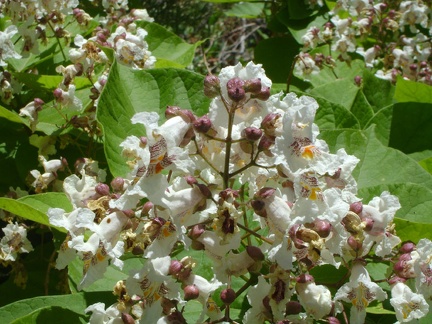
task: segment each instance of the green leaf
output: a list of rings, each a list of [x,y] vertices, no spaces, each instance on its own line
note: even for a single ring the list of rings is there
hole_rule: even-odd
[[[344,79],[339,79],[332,82],[326,83],[322,85],[316,87],[309,92],[312,96],[318,96],[325,99],[329,101],[340,105],[344,107],[349,110],[353,104],[359,91],[359,89],[352,80]],[[335,89],[343,89],[343,91],[335,91]]]
[[[145,134],[142,125],[133,125],[130,120],[135,113],[145,111],[157,111],[162,117],[166,106],[171,105],[179,106],[184,109],[191,109],[196,115],[202,115],[208,111],[209,99],[203,94],[203,76],[186,70],[174,69],[158,69],[139,71],[135,71],[115,63],[112,68],[106,85],[100,99],[97,113],[97,117],[104,131],[104,145],[110,171],[115,176],[124,176],[130,171],[121,155],[120,143],[125,140],[127,136],[132,135],[140,136]]]
[[[429,158],[419,161],[419,165],[423,167],[425,170],[431,174],[432,174],[432,158]]]
[[[233,16],[241,18],[249,18],[249,19],[258,17],[261,15],[264,8],[264,3],[255,3],[241,2],[236,4],[230,9],[225,11],[226,16]]]
[[[0,308],[0,317],[4,323],[24,323],[54,323],[58,322],[73,323],[62,316],[71,316],[73,320],[78,320],[86,322],[88,317],[84,311],[88,306],[97,302],[105,302],[106,308],[114,302],[116,298],[105,293],[95,292],[97,293],[80,293],[65,295],[45,296],[23,299],[7,305]],[[49,319],[47,322],[42,319]],[[32,317],[36,320],[31,321]],[[58,315],[56,318],[53,316]]]
[[[390,81],[378,78],[374,75],[368,70],[363,68],[361,75],[363,76],[363,85],[362,89],[365,96],[369,104],[376,113],[385,107],[389,106],[393,104],[393,99],[395,88]]]
[[[144,28],[148,33],[145,39],[153,56],[157,57],[156,66],[157,68],[172,67],[186,67],[191,64],[197,47],[202,43],[197,41],[195,44],[189,44],[179,37],[162,26],[155,23],[142,21],[137,22],[137,26]]]
[[[389,142],[389,146],[398,149],[407,154],[428,149],[432,149],[432,103],[405,102],[403,103],[397,103],[394,105],[390,137]]]
[[[25,124],[27,125],[23,119],[15,112],[10,111],[7,109],[1,106],[0,107],[0,118],[4,118],[12,122],[16,123]]]
[[[318,108],[316,115],[315,122],[319,127],[321,131],[325,130],[342,129],[351,128],[356,129],[360,128],[358,121],[354,115],[348,110],[344,107],[340,105],[333,103],[329,102],[329,101],[319,97],[315,97],[319,105],[319,110]]]
[[[339,267],[338,269],[332,265],[327,264],[325,265],[317,266],[311,269],[310,274],[314,277],[316,282],[320,284],[327,285],[341,284],[344,278],[347,278],[348,274],[348,270],[344,267]]]
[[[50,193],[26,196],[19,199],[13,199],[2,197],[0,197],[0,208],[26,219],[48,226],[52,226],[49,222],[46,213],[50,207],[57,207],[65,209],[68,212],[72,210],[72,206],[65,194],[52,192]],[[54,227],[60,231],[66,232],[66,229]]]
[[[403,79],[402,77],[399,77],[396,84],[396,89],[394,95],[394,99],[400,102],[409,102],[428,103],[432,103],[432,87],[428,85],[418,82]]]
[[[260,41],[255,48],[254,53],[256,63],[262,63],[267,75],[274,83],[286,83],[294,57],[298,54],[299,46],[292,38],[284,37],[273,37],[271,38]]]

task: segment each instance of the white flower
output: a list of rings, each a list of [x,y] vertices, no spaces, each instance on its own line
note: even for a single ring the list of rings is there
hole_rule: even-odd
[[[12,25],[7,27],[4,31],[0,31],[0,49],[1,47],[0,56],[0,66],[7,66],[7,63],[3,60],[6,60],[10,58],[20,59],[21,55],[16,52],[12,41],[12,37],[19,31],[15,25]]]
[[[396,314],[397,319],[400,323],[407,322],[424,317],[429,311],[429,306],[423,296],[419,294],[413,292],[408,286],[400,282],[395,284],[392,288],[391,293],[392,297],[390,300],[391,305],[394,307]]]
[[[86,201],[92,196],[96,193],[95,188],[98,183],[95,177],[87,175],[83,169],[81,172],[81,180],[77,175],[73,175],[69,176],[64,180],[63,185],[64,192],[65,192],[72,204],[74,208],[81,207],[86,207]]]
[[[264,306],[263,300],[268,294],[270,290],[271,286],[264,278],[264,276],[259,276],[258,280],[258,284],[252,287],[248,291],[247,298],[251,308],[247,310],[244,316],[243,323],[252,324],[262,324],[267,320],[271,318],[271,314],[269,310]]]
[[[356,262],[352,268],[349,282],[343,285],[337,292],[335,296],[335,300],[341,300],[352,304],[350,318],[350,323],[355,324],[361,324],[365,322],[366,314],[366,309],[371,301],[377,300],[382,301],[386,299],[387,295],[377,284],[371,281],[369,274],[365,267],[360,262]]]
[[[330,313],[332,306],[332,301],[331,294],[329,290],[326,286],[321,285],[317,285],[312,281],[306,280],[306,282],[297,282],[296,289],[299,301],[308,314],[317,320],[321,319]]]
[[[28,253],[33,250],[33,248],[30,242],[27,238],[27,231],[23,226],[16,224],[9,224],[1,230],[6,234],[2,238],[0,242],[0,260],[9,261],[15,261],[18,253]]]
[[[117,304],[112,305],[105,310],[105,304],[100,302],[88,306],[85,310],[85,313],[92,312],[89,322],[89,324],[119,324],[123,323],[122,316],[121,318],[121,313],[116,306]]]
[[[419,256],[416,260],[414,266],[416,275],[416,287],[418,292],[422,294],[430,304],[432,301],[432,242],[427,239],[422,239],[417,243],[416,251]]]

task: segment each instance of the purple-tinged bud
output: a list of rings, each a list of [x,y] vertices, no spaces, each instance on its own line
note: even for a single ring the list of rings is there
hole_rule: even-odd
[[[57,99],[61,99],[63,95],[63,93],[61,89],[57,88],[53,91],[54,98],[55,97]]]
[[[239,191],[231,188],[227,188],[219,192],[219,196],[223,201],[227,201],[229,199],[234,199],[239,197]]]
[[[260,92],[262,88],[261,79],[257,78],[254,79],[246,80],[243,87],[246,92],[250,92],[251,93],[256,94]]]
[[[230,305],[236,298],[236,294],[234,290],[230,288],[221,290],[220,297],[222,301],[225,305]]]
[[[192,239],[196,239],[203,234],[205,230],[205,226],[201,224],[197,224],[196,226],[195,224],[189,232],[189,237]]]
[[[197,183],[196,185],[199,189],[203,196],[209,199],[213,198],[212,197],[212,195],[211,191],[207,185]]]
[[[187,301],[191,300],[196,299],[199,297],[199,291],[198,287],[194,284],[190,284],[192,285],[187,285],[184,289],[184,299]]]
[[[141,216],[148,216],[151,209],[152,210],[154,206],[154,204],[152,202],[148,201],[143,205],[141,212]]]
[[[373,229],[374,223],[375,222],[372,218],[368,217],[364,217],[363,216],[362,221],[365,225],[364,226],[364,230],[367,232],[371,231]]]
[[[302,309],[302,308],[301,304],[297,301],[288,301],[286,305],[286,315],[295,315],[300,313]]]
[[[389,6],[385,3],[381,3],[379,6],[379,7],[381,11],[385,11],[388,7]]]
[[[124,188],[124,184],[125,182],[123,178],[121,177],[117,177],[113,179],[110,184],[112,189],[116,192],[122,192]]]
[[[184,267],[182,263],[180,261],[176,260],[171,260],[171,265],[170,263],[168,274],[173,276],[177,276],[183,269]]]
[[[277,127],[276,125],[278,124],[281,117],[281,115],[277,113],[269,113],[269,114],[265,116],[261,123],[261,127],[266,135],[275,136],[275,131]]]
[[[415,273],[411,264],[404,260],[400,260],[394,264],[393,269],[396,275],[400,277],[408,279],[417,277],[416,276]]]
[[[37,111],[40,111],[41,110],[43,105],[44,105],[44,101],[43,100],[39,98],[35,98],[34,101],[34,105]]]
[[[195,177],[191,176],[192,175],[188,175],[184,177],[188,185],[193,186],[193,185],[198,183],[198,182]]]
[[[362,202],[360,201],[356,202],[355,202],[350,205],[350,209],[348,209],[358,215],[362,212],[363,208]]]
[[[121,318],[124,324],[134,324],[136,323],[134,319],[130,314],[126,313],[122,313],[121,316]]]
[[[236,77],[231,79],[227,82],[227,85],[228,97],[235,102],[239,102],[245,98],[245,90],[243,89],[244,81],[239,78]]]
[[[212,126],[212,122],[211,121],[207,115],[205,115],[203,116],[198,118],[193,122],[193,126],[196,132],[197,131],[199,133],[206,133],[210,130]]]
[[[263,132],[262,131],[262,130],[255,127],[248,127],[244,129],[241,134],[243,137],[249,141],[256,141],[261,138]]]
[[[296,278],[296,282],[300,284],[309,283],[314,282],[314,277],[312,275],[308,274],[302,274]]]
[[[388,284],[391,285],[391,286],[396,284],[397,283],[404,283],[408,280],[405,278],[404,278],[397,276],[395,276],[393,277],[388,280]]]
[[[265,208],[265,202],[261,200],[252,200],[251,203],[252,208],[253,208],[255,213],[260,216],[262,217],[266,217],[267,216]]]
[[[228,96],[231,100],[235,102],[239,102],[245,98],[245,91],[242,89],[244,88],[234,88],[232,89],[228,89]]]
[[[408,261],[412,260],[412,257],[410,253],[405,253],[399,256],[399,261]]]
[[[262,251],[258,247],[252,246],[247,246],[246,249],[248,255],[255,261],[262,261],[266,258],[265,257]]]
[[[276,190],[276,189],[269,187],[265,187],[261,189],[255,194],[256,197],[265,198],[263,199],[273,196]]]
[[[405,242],[401,247],[399,251],[402,253],[410,253],[415,250],[416,246],[413,242]]]
[[[409,67],[410,70],[414,72],[416,72],[418,67],[417,64],[410,64]]]
[[[207,75],[204,80],[204,94],[209,98],[213,98],[217,96],[219,94],[220,90],[220,82],[219,78],[213,75]]]
[[[271,94],[270,91],[270,87],[262,87],[261,91],[259,93],[253,94],[252,93],[251,98],[258,99],[264,101],[268,100]]]
[[[258,145],[258,149],[271,158],[273,155],[270,150],[270,148],[274,145],[275,141],[275,138],[271,136],[268,136],[264,134],[261,138]]]
[[[324,238],[328,237],[332,229],[332,225],[327,221],[323,220],[318,220],[318,219],[313,222],[313,230],[318,233],[319,236],[323,238]]]
[[[176,106],[167,106],[165,111],[165,115],[166,119],[169,119],[173,117],[178,116],[178,114],[181,109],[180,107]]]
[[[148,141],[147,137],[143,136],[141,136],[140,139],[140,147],[145,148],[147,145]]]
[[[103,183],[100,183],[96,185],[95,189],[96,193],[97,193],[102,196],[108,196],[110,194],[110,190],[108,185]]]
[[[182,312],[176,310],[167,315],[167,323],[174,324],[182,324],[187,323],[187,322],[182,313]],[[174,307],[171,307],[170,310],[171,312],[171,309]]]
[[[330,324],[340,324],[339,318],[338,320],[336,317],[332,316],[328,317],[327,318],[327,322]]]
[[[357,85],[359,87],[361,86],[363,81],[362,77],[357,75],[357,76],[354,77],[354,81],[355,85]]]
[[[347,240],[348,246],[350,246],[353,250],[357,252],[361,250],[362,248],[362,242],[358,241],[355,236],[351,235]]]
[[[76,71],[76,76],[80,76],[82,75],[84,71],[84,67],[82,63],[78,62],[79,63],[75,63],[74,66],[77,72]]]
[[[428,67],[428,63],[426,61],[422,61],[421,63],[420,61],[420,68],[422,68],[423,69]]]

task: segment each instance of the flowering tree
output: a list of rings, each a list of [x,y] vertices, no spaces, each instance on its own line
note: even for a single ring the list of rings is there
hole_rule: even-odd
[[[238,63],[205,76],[190,70],[198,42],[190,45],[154,21],[144,9],[128,10],[127,1],[103,2],[103,15],[91,17],[92,8],[73,2],[3,1],[0,62],[2,149],[4,176],[0,201],[3,235],[0,242],[0,260],[8,278],[1,285],[12,293],[1,297],[0,315],[8,322],[59,321],[102,323],[301,323],[306,322],[357,323],[429,321],[432,291],[431,178],[428,118],[431,110],[430,65],[431,10],[426,1],[402,1],[378,3],[371,1],[295,1],[283,4],[239,3],[231,8],[231,13],[267,12],[270,26],[278,18],[291,38],[269,38],[255,49],[256,62]],[[283,39],[296,50],[280,75],[268,59]]]

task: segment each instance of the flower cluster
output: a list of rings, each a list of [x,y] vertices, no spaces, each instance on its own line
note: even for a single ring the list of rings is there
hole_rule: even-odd
[[[312,56],[306,53],[301,53],[297,61],[297,73],[307,78],[311,73],[316,73],[321,67],[334,65],[332,57],[336,57],[340,60],[350,62],[356,53],[364,57],[366,67],[375,69],[377,77],[393,81],[400,75],[407,79],[432,84],[430,59],[432,51],[431,45],[432,25],[430,3],[418,0],[408,1],[376,1],[340,0],[331,12],[332,16],[329,22],[322,27],[316,26],[311,27],[302,38],[305,52],[327,43],[335,55],[331,56],[326,56],[321,53]],[[359,46],[359,40],[363,45]]]
[[[240,64],[222,69],[219,77],[208,75],[204,82],[204,93],[212,99],[208,114],[200,116],[176,106],[168,106],[165,112],[166,121],[160,123],[158,114],[151,112],[136,113],[131,123],[145,125],[145,134],[127,137],[120,146],[130,168],[130,174],[124,178],[116,177],[108,186],[97,168],[84,164],[79,175],[66,177],[63,188],[75,208],[69,214],[61,209],[50,209],[48,213],[51,224],[65,228],[68,233],[57,258],[57,268],[64,268],[77,257],[84,261],[83,276],[78,288],[85,288],[101,277],[109,263],[122,268],[122,254],[129,253],[146,260],[141,268],[131,272],[128,278],[118,282],[113,290],[119,301],[105,309],[103,302],[92,305],[85,310],[92,313],[90,323],[121,321],[126,322],[160,323],[185,322],[184,311],[191,300],[197,301],[203,306],[198,322],[232,321],[230,307],[245,290],[250,306],[244,317],[244,323],[323,321],[337,323],[337,317],[350,308],[351,323],[364,323],[369,303],[386,300],[387,292],[371,279],[367,265],[377,259],[396,262],[388,281],[392,286],[390,301],[400,322],[421,318],[427,314],[431,300],[431,241],[422,239],[417,246],[406,242],[398,253],[401,241],[395,233],[393,218],[400,206],[397,198],[386,191],[366,204],[357,197],[357,186],[352,173],[359,159],[347,154],[343,148],[332,154],[324,140],[318,139],[319,131],[313,120],[319,104],[312,98],[291,93],[270,95],[271,83],[260,66],[249,62],[245,67]],[[340,280],[335,291],[315,280],[311,272],[322,265],[349,270],[349,280]],[[205,278],[195,272],[197,262],[187,251],[200,251],[212,263],[213,277]],[[175,258],[173,251],[183,250],[186,256]],[[415,292],[404,282],[414,278]],[[243,282],[243,286],[236,292],[234,282]],[[216,303],[216,290],[221,304]]]

